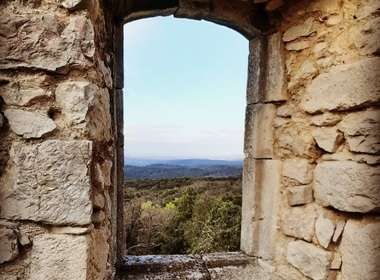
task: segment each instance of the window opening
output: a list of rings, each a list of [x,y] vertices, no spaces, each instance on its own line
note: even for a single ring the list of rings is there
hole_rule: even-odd
[[[202,253],[239,250],[240,240],[241,198],[241,177],[243,153],[243,140],[248,47],[247,40],[239,34],[224,27],[209,23],[167,17],[140,20],[126,24],[124,31],[124,70],[125,76],[124,99],[125,165],[125,224],[127,232],[127,254],[159,254]]]

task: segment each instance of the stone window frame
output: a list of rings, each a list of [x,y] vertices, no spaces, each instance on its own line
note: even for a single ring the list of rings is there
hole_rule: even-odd
[[[274,247],[278,215],[278,207],[275,202],[279,194],[282,161],[275,159],[273,150],[274,138],[273,122],[276,115],[277,105],[286,101],[284,48],[280,33],[274,33],[269,30],[269,19],[263,16],[262,5],[243,1],[235,1],[235,9],[229,9],[231,1],[223,0],[191,0],[166,0],[158,3],[153,0],[146,0],[144,5],[140,5],[138,0],[134,0],[120,4],[118,16],[123,19],[119,21],[115,29],[115,72],[116,95],[115,101],[117,132],[117,164],[115,178],[118,186],[117,193],[117,219],[116,254],[118,262],[122,262],[126,255],[125,248],[125,234],[123,224],[123,145],[124,141],[123,130],[123,96],[123,25],[135,20],[158,16],[167,16],[172,15],[177,18],[183,18],[199,20],[205,20],[228,27],[242,34],[249,42],[249,47],[245,126],[244,139],[244,153],[242,199],[241,249],[245,254],[262,259],[269,262],[274,259]],[[252,14],[257,15],[252,20]],[[248,21],[246,15],[250,15]]]

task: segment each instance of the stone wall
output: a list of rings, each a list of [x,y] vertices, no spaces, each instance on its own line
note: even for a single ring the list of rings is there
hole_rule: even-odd
[[[115,24],[111,15],[112,9],[103,10],[103,5],[113,5],[111,1],[107,3],[95,1],[54,1],[48,0],[32,1],[1,1],[0,6],[0,108],[0,155],[0,279],[109,279],[113,273],[116,254],[116,196],[115,171],[117,167],[116,156],[115,100],[117,96],[113,72],[115,56],[114,35]]]
[[[380,28],[380,1],[319,0],[315,1],[289,2],[281,8],[275,18],[278,22],[278,33],[253,39],[250,43],[250,71],[248,86],[245,150],[246,158],[243,182],[243,195],[250,196],[243,210],[242,250],[261,259],[267,266],[272,279],[380,279],[380,145],[380,60],[379,56]],[[280,78],[284,70],[285,84]],[[278,65],[279,60],[284,67]]]
[[[124,240],[122,220],[123,145],[122,124],[122,31],[124,22],[151,16],[173,14],[178,17],[207,20],[228,26],[242,33],[249,41],[250,53],[249,57],[243,179],[242,251],[255,259],[245,265],[247,273],[239,279],[249,279],[250,271],[260,271],[261,279],[345,279],[380,279],[380,138],[380,60],[379,56],[380,24],[380,2],[372,0],[259,1],[221,0],[140,1],[40,0],[15,1],[5,0],[0,5],[0,279],[114,279],[115,262],[124,255]],[[217,266],[206,273],[214,273],[218,279],[237,277],[236,268],[219,270]]]

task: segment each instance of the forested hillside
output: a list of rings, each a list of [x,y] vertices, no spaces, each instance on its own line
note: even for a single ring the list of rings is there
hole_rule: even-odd
[[[125,180],[146,179],[175,178],[186,177],[190,178],[209,177],[224,177],[235,176],[240,175],[242,171],[242,167],[238,165],[233,166],[221,165],[208,165],[190,166],[186,166],[166,164],[153,164],[145,166],[140,166],[124,165],[124,176]]]
[[[153,180],[149,179],[130,181],[125,181],[125,220],[127,236],[126,243],[128,254],[144,255],[149,254],[166,254],[205,253],[223,251],[234,251],[239,250],[241,213],[241,176],[224,178],[181,178]]]

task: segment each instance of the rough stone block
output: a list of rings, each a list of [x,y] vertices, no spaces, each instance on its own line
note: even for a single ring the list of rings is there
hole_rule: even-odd
[[[71,17],[68,25],[65,19],[53,14],[28,14],[18,15],[4,12],[0,20],[0,25],[9,32],[2,33],[3,36],[0,45],[0,69],[25,68],[35,68],[50,71],[57,71],[61,73],[67,73],[73,67],[88,68],[95,53],[94,30],[91,20],[83,16]]]
[[[311,185],[303,185],[299,186],[287,187],[287,194],[288,204],[292,206],[301,205],[309,203],[313,201],[313,198],[312,189]]]
[[[263,103],[281,101],[287,100],[285,84],[285,61],[280,33],[276,33],[266,37],[257,37],[250,42],[250,49],[248,75],[247,92],[247,104]]]
[[[309,36],[317,31],[319,24],[319,23],[312,18],[307,19],[303,24],[295,26],[290,27],[284,34],[282,38],[284,42],[289,42],[294,40],[300,37],[304,37]]]
[[[278,217],[278,207],[280,180],[281,161],[275,160],[257,160],[250,158],[246,158],[244,164],[243,183],[243,190],[241,244],[241,249],[247,254],[259,257],[265,259],[274,259],[274,246],[275,234]]]
[[[287,249],[287,253],[286,257],[288,262],[298,269],[305,275],[309,277],[314,280],[324,280],[328,277],[330,265],[332,258],[332,253],[319,248],[312,244],[302,241],[293,241],[288,243]]]
[[[17,234],[16,233],[13,229],[0,227],[0,264],[14,260],[19,254],[17,238]]]
[[[317,128],[312,131],[312,135],[319,147],[327,152],[334,153],[338,148],[343,138],[342,134],[339,132],[334,128]]]
[[[342,220],[338,222],[333,236],[332,239],[333,242],[337,242],[341,236],[343,232],[345,224],[346,224],[346,221]]]
[[[25,78],[7,83],[6,85],[0,86],[0,95],[3,99],[6,105],[13,105],[22,106],[29,105],[36,102],[41,99],[51,97],[51,92],[43,89],[42,86],[46,81],[48,79],[46,75],[38,76],[29,76]]]
[[[289,178],[297,180],[299,183],[304,184],[308,184],[312,182],[313,176],[313,165],[309,163],[309,161],[305,159],[299,158],[292,158],[294,159],[290,159],[284,160],[283,165],[282,175]]]
[[[349,146],[350,151],[357,152],[372,154],[380,154],[380,110],[368,110],[366,111],[357,112],[346,115],[343,119],[339,124],[339,128],[344,134]]]
[[[341,118],[341,116],[339,115],[333,114],[329,112],[326,112],[326,113],[319,115],[313,116],[311,120],[315,126],[332,126],[340,122]]]
[[[211,0],[179,0],[178,4],[178,8],[174,14],[175,17],[181,18],[202,19],[206,18],[210,11]]]
[[[103,88],[99,88],[94,84],[87,82],[65,82],[58,85],[55,95],[57,103],[61,108],[62,112],[66,118],[66,122],[72,127],[87,131],[94,139],[109,139],[110,137],[111,124],[110,109],[110,104],[108,90]]]
[[[253,158],[260,159],[266,158],[268,159],[273,157],[274,134],[273,129],[274,131],[273,123],[276,116],[276,106],[272,104],[256,104],[247,106],[246,112],[245,129],[245,136],[244,151],[245,155]]]
[[[347,110],[379,103],[380,99],[380,81],[379,77],[380,69],[380,58],[366,58],[359,61],[352,63],[340,65],[332,68],[330,72],[319,75],[307,88],[301,102],[301,106],[307,113],[314,113],[332,110]]]
[[[346,161],[332,161],[330,162],[321,162],[316,166],[314,174],[314,195],[317,202],[324,206],[331,206],[339,210],[349,212],[359,212],[364,213],[380,210],[380,199],[379,195],[380,189],[380,166],[374,166]]]
[[[88,241],[86,236],[76,236],[60,234],[42,234],[34,237],[33,244],[33,249],[31,255],[30,273],[28,279],[32,280],[37,279],[59,279],[64,280],[83,279],[87,279],[88,251]]]
[[[53,120],[46,116],[41,115],[37,113],[25,111],[20,109],[8,109],[3,113],[8,120],[12,131],[15,133],[28,139],[31,138],[40,138],[53,131],[57,127]]]
[[[327,249],[331,241],[331,239],[334,233],[335,228],[335,224],[329,219],[324,217],[321,213],[315,224],[315,231],[319,244],[326,249]]]
[[[290,211],[285,211],[281,218],[282,223],[282,227],[284,234],[297,238],[307,240],[305,241],[311,242],[315,232],[314,226],[317,218],[317,215],[315,211],[312,207],[295,207],[290,209]]]
[[[370,221],[348,220],[344,230],[340,247],[340,251],[342,256],[342,280],[359,280],[363,279],[370,280],[376,280],[380,279],[380,261],[379,263],[380,255],[380,222],[375,220]]]
[[[89,165],[91,161],[92,149],[91,141],[70,141],[48,140],[42,143],[29,145],[19,142],[14,142],[11,151],[11,159],[8,169],[1,181],[0,198],[2,205],[0,216],[8,219],[37,221],[55,225],[71,224],[76,225],[86,225],[91,223],[92,206],[91,199],[91,187],[89,169]]]

